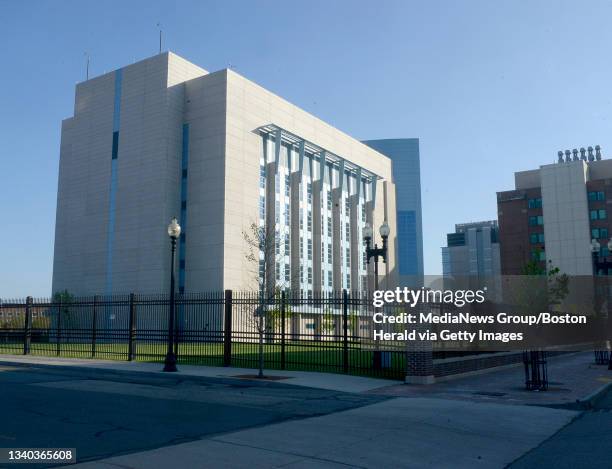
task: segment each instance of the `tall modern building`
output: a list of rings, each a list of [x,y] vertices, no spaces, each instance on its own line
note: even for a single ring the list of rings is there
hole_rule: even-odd
[[[391,159],[229,69],[210,73],[173,53],[164,53],[78,84],[76,88],[74,115],[62,123],[53,280],[53,291],[65,290],[78,294],[166,291],[170,274],[170,243],[165,229],[172,216],[177,216],[183,229],[178,245],[178,284],[180,292],[254,288],[259,268],[248,259],[249,245],[243,234],[253,225],[263,227],[274,236],[275,248],[266,258],[259,252],[259,267],[268,266],[275,286],[308,292],[363,288],[374,279],[366,263],[362,233],[366,221],[376,227],[386,219],[391,229],[389,260],[381,285],[396,285],[396,205]]]
[[[515,173],[515,190],[497,192],[498,213],[500,229],[501,265],[503,274],[521,274],[526,264],[535,259],[543,266],[549,261],[567,275],[593,275],[593,265],[591,243],[594,238],[601,244],[600,257],[608,257],[608,243],[612,228],[608,215],[608,208],[612,200],[612,160],[602,160],[600,147],[559,151],[557,164],[542,165],[537,169]]]
[[[500,265],[500,254],[498,238],[498,225],[496,220],[474,222],[455,225],[455,233],[447,233],[447,246],[442,248],[443,276],[448,277],[472,277],[476,279],[483,279],[489,277],[499,276],[501,272]]]
[[[399,279],[401,285],[412,285],[421,283],[424,271],[423,260],[422,217],[421,200],[419,139],[414,138],[370,140],[363,142],[388,157],[393,161],[393,179],[396,185],[397,223],[397,255]]]

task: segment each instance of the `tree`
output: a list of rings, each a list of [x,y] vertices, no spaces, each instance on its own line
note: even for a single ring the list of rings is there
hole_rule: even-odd
[[[539,261],[533,259],[523,266],[522,275],[529,276],[529,279],[522,281],[518,291],[519,297],[519,303],[529,312],[544,312],[548,311],[550,307],[555,306],[561,303],[569,293],[569,278],[567,274],[561,273],[559,268],[553,265],[550,259],[543,267]]]
[[[264,336],[267,330],[266,319],[268,311],[274,310],[268,306],[275,304],[275,298],[279,291],[275,282],[273,266],[273,256],[275,248],[276,238],[274,229],[269,227],[265,224],[252,223],[247,230],[243,230],[243,238],[247,246],[245,258],[250,267],[250,273],[257,288],[257,306],[252,312],[251,322],[258,333],[259,339],[259,368],[258,377],[263,379],[264,357]]]

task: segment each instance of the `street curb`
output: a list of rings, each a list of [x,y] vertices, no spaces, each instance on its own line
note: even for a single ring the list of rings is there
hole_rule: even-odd
[[[577,400],[576,403],[580,409],[585,410],[589,410],[594,408],[598,402],[608,390],[610,388],[612,388],[612,382],[608,382],[601,386],[596,390],[582,399]]]
[[[85,378],[96,378],[101,379],[105,376],[126,376],[136,381],[139,377],[146,378],[156,378],[161,380],[165,380],[179,382],[183,381],[204,382],[210,383],[211,381],[222,384],[228,384],[237,385],[241,382],[245,387],[256,386],[277,386],[296,388],[314,389],[321,390],[320,388],[291,384],[286,382],[252,379],[224,376],[201,376],[186,374],[179,372],[168,373],[161,371],[122,370],[101,368],[89,366],[85,364],[73,364],[65,365],[60,363],[55,364],[28,362],[18,362],[8,361],[0,359],[0,366],[10,366],[14,367],[43,369],[48,372],[53,371],[69,374],[73,370],[77,373],[85,374]]]

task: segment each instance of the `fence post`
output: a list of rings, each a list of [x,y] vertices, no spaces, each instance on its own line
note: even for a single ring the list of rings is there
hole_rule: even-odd
[[[95,295],[93,300],[92,323],[92,335],[91,354],[92,358],[95,358],[96,350],[97,328],[97,311],[98,295]]]
[[[348,341],[348,293],[345,288],[343,291],[343,303],[342,307],[343,319],[343,371],[348,374],[349,368],[349,364]]]
[[[133,361],[135,357],[135,346],[136,324],[136,317],[134,297],[134,293],[130,293],[129,302],[129,331],[128,354],[128,361]]]
[[[280,304],[281,326],[281,369],[284,370],[286,366],[285,345],[286,327],[285,323],[286,319],[285,306],[285,293],[283,290],[281,293]]]
[[[57,324],[56,347],[56,352],[57,356],[59,356],[61,352],[61,316],[62,302],[61,297],[62,296],[58,295],[57,316]]]
[[[24,327],[24,345],[23,354],[27,356],[30,352],[31,339],[32,317],[32,313],[31,309],[32,305],[32,297],[28,296],[26,299],[25,320]]]
[[[232,290],[225,290],[224,313],[225,318],[224,323],[224,352],[223,365],[226,367],[231,366],[232,340]]]

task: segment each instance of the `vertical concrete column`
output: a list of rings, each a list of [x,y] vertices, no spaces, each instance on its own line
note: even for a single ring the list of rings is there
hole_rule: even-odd
[[[275,248],[276,236],[275,228],[276,224],[276,161],[266,162],[266,206],[265,229],[265,250],[264,254],[265,258],[266,278],[266,282],[265,289],[268,294],[273,294],[276,281],[275,272],[276,252]]]
[[[374,200],[370,200],[365,202],[366,212],[366,222],[372,227],[373,231],[374,238],[376,238],[377,232],[376,234],[377,228],[374,223]],[[371,259],[369,264],[366,265],[367,273],[367,291],[374,291],[375,286],[374,275],[374,268],[373,259]],[[372,245],[373,248],[373,242]]]
[[[312,187],[312,207],[313,225],[312,229],[313,255],[313,292],[321,292],[323,284],[322,275],[322,204],[327,202],[322,200],[324,178],[325,166],[325,152],[319,153],[319,159],[313,166],[313,171],[316,166],[317,169],[313,178]]]
[[[338,291],[342,290],[342,246],[341,242],[342,236],[342,211],[344,207],[342,207],[342,185],[344,177],[344,161],[341,161],[338,173],[338,184],[333,188],[333,178],[329,178],[332,183],[332,230],[333,234],[332,239],[332,252],[333,270],[334,290]]]
[[[291,290],[295,292],[300,291],[300,280],[301,258],[302,254],[299,249],[300,230],[299,226],[300,208],[301,174],[298,172],[293,172],[290,177],[291,182],[290,199],[290,215],[291,219],[290,234],[291,264],[290,268],[291,272]]]
[[[362,261],[362,252],[361,245],[364,243],[360,240],[359,223],[361,215],[359,208],[359,193],[351,195],[349,199],[350,207],[350,238],[351,268],[350,272],[351,276],[351,291],[357,291],[361,289],[361,280],[359,277],[359,267]]]

